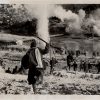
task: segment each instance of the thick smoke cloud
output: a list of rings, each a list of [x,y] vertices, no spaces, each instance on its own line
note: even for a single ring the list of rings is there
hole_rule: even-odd
[[[55,16],[61,19],[61,21],[66,23],[66,31],[65,29],[66,33],[68,31],[74,30],[77,31],[77,32],[81,30],[81,26],[82,20],[83,20],[85,16],[85,12],[82,10],[79,11],[79,14],[76,14],[69,10],[67,12],[62,6],[58,5],[25,5],[26,9],[27,8],[29,14],[30,12],[31,17],[35,18],[33,17],[37,18],[38,22],[37,23],[37,32],[38,36],[45,40],[45,41],[49,43],[50,39],[49,37],[48,26],[49,26],[48,19],[50,17]],[[44,46],[45,48],[45,43],[42,43],[42,47]]]
[[[25,5],[26,9],[27,7],[28,12],[31,16],[33,18],[37,18],[37,31],[38,37],[42,38],[44,40],[49,43],[50,39],[48,29],[48,25],[49,27],[48,22],[49,22],[48,17],[49,19],[48,9],[47,5]],[[39,40],[38,42],[39,44],[39,48],[40,46],[43,50],[44,49],[46,44],[43,42]]]
[[[100,36],[100,9],[96,9],[96,10],[91,12],[91,13],[88,15],[90,17],[86,18],[84,24],[86,28],[88,28],[89,29],[90,27],[92,28],[90,29],[92,33],[94,33],[97,34],[98,36]],[[92,30],[91,30],[92,29]]]
[[[94,23],[93,28],[94,32],[100,36],[100,9],[98,9],[94,11],[92,15],[91,15],[94,21]]]
[[[55,16],[59,18],[63,21],[65,21],[66,25],[67,25],[66,28],[66,32],[70,32],[71,30],[75,30],[79,31],[81,27],[80,26],[80,20],[81,20],[79,16],[79,15],[74,13],[70,10],[67,11],[60,6],[56,6],[54,10],[54,12]],[[83,17],[83,16],[82,15],[82,17]]]
[[[82,9],[80,9],[79,12],[79,17],[81,21],[85,18],[86,14],[84,10]]]
[[[94,33],[99,35],[100,36],[100,9],[98,9],[92,12],[91,14],[86,14],[86,12],[82,9],[79,10],[77,14],[72,12],[71,10],[67,10],[65,9],[60,5],[24,5],[24,6],[27,10],[28,14],[29,14],[31,19],[36,18],[37,20],[37,32],[38,36],[44,40],[49,43],[50,42],[49,31],[49,17],[55,16],[56,17],[60,18],[63,24],[64,22],[66,26],[65,32],[66,31],[67,32],[71,32],[80,33],[85,30],[82,27],[84,26],[87,30],[88,32],[92,26],[92,32],[94,32]],[[39,41],[40,44],[43,49],[45,47],[45,43],[41,41]],[[20,5],[15,6],[14,4],[15,9],[20,7]],[[86,16],[88,15],[88,17]]]

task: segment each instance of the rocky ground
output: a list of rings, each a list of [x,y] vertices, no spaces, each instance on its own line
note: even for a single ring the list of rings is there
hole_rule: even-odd
[[[82,72],[76,72],[76,73],[72,71],[71,72],[67,72],[64,70],[60,71],[54,71],[52,75],[48,74],[50,75],[45,75],[44,78],[44,82],[42,86],[40,85],[37,86],[37,94],[54,94],[58,95],[56,94],[71,95],[76,95],[74,94],[81,95],[99,95],[100,93],[100,75],[98,74],[92,74],[88,73],[86,74]],[[27,80],[27,75],[20,75],[16,74],[16,75],[4,73],[2,70],[0,73],[0,94],[12,94],[16,95],[21,94],[33,94],[32,89],[30,85],[28,85]]]

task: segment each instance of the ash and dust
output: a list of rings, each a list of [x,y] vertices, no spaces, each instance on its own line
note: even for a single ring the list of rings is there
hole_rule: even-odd
[[[11,94],[15,95],[20,94],[34,94],[30,85],[28,85],[27,79],[27,75],[28,69],[22,72],[18,72],[21,66],[21,60],[24,55],[29,48],[31,42],[35,39],[41,49],[45,49],[46,43],[53,45],[48,48],[49,52],[43,56],[44,73],[43,74],[43,84],[37,85],[37,94],[42,94],[77,95],[100,95],[100,43],[99,39],[100,35],[100,5],[94,4],[68,4],[48,5],[42,4],[44,5],[23,4],[17,5],[19,4],[1,4],[0,7],[0,64],[0,94]],[[50,61],[53,60],[52,67]]]

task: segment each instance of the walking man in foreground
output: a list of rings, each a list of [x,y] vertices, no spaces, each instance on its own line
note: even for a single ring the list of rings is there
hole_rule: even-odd
[[[36,92],[36,86],[40,84],[42,84],[43,80],[43,73],[44,69],[42,61],[42,54],[46,54],[48,51],[49,46],[50,45],[46,44],[45,50],[43,50],[37,47],[36,41],[34,40],[31,44],[30,48],[27,53],[29,56],[29,65],[28,63],[29,67],[28,78],[29,85],[32,85],[34,93],[36,94],[37,90]]]

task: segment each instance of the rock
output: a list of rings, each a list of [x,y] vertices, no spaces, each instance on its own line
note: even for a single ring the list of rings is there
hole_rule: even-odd
[[[96,86],[89,86],[91,87],[87,87],[86,90],[90,92],[92,95],[96,94],[98,90]]]
[[[0,66],[0,73],[5,73],[4,69]]]
[[[48,94],[48,91],[44,90],[41,90],[41,94]]]
[[[6,92],[8,94],[14,94],[14,90],[10,89],[7,89]]]
[[[0,89],[4,87],[6,85],[2,82],[0,82]]]
[[[76,90],[80,90],[81,89],[80,86],[75,86]]]
[[[14,94],[21,94],[23,92],[18,89],[16,90],[15,90]],[[24,92],[23,93],[24,95]]]
[[[86,86],[84,85],[82,85],[81,88],[82,91],[86,91]]]

